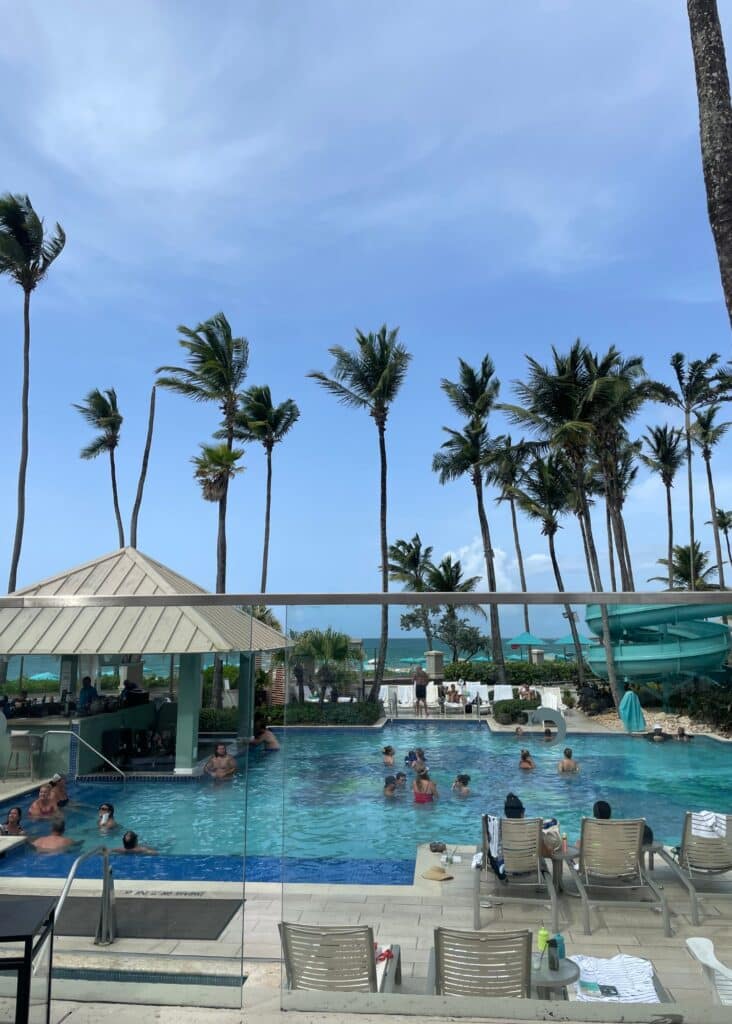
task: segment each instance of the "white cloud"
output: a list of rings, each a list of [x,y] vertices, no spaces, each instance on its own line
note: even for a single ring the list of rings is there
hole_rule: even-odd
[[[443,556],[450,555],[453,559],[461,562],[463,577],[478,576],[481,581],[478,586],[479,590],[488,591],[483,545],[480,536],[476,536],[471,542],[456,549],[445,552]],[[494,547],[494,559],[497,591],[505,592],[517,590],[518,584],[511,571],[512,567],[509,558],[503,549]]]
[[[541,553],[532,553],[524,558],[524,564],[527,575],[541,574],[553,571],[552,570],[551,558],[548,555]]]

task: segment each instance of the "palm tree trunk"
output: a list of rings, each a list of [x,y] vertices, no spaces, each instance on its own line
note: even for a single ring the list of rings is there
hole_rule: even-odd
[[[616,708],[620,705],[620,698],[609,626],[609,618],[606,604],[600,604],[602,627],[602,638],[608,674],[608,681]],[[587,535],[587,544],[597,584],[598,593],[603,591],[597,554],[587,498],[585,492],[581,489],[580,496],[585,517],[585,524]]]
[[[119,506],[114,449],[110,448],[109,452],[110,460],[110,468],[114,511],[118,531],[119,547],[124,549],[125,545],[124,531]]]
[[[25,501],[27,468],[29,449],[29,393],[30,359],[30,291],[24,291],[24,335],[23,358],[23,373],[21,403],[21,449],[18,473],[17,494],[17,515],[8,586],[8,592],[12,593],[16,588],[18,567],[21,553],[25,518]]]
[[[585,681],[584,670],[584,657],[576,625],[573,610],[567,603],[564,607],[573,641],[577,662],[578,682],[581,687]],[[556,554],[553,533],[547,534],[551,560],[558,591],[563,594],[565,590]]]
[[[690,549],[689,553],[690,563],[690,588],[692,592],[696,590],[695,543],[694,512],[694,502],[692,472],[692,455],[690,411],[686,408],[685,415],[686,453],[689,521]]]
[[[608,553],[611,584],[611,588],[613,592],[617,592],[617,582],[615,570],[615,566],[613,536],[613,530],[608,497],[605,501],[606,523],[606,528],[608,543]]]
[[[523,593],[527,593],[527,588],[523,558],[520,542],[515,503],[513,498],[509,496],[509,502],[511,513],[514,541],[518,565],[521,589]],[[528,604],[524,604],[523,609],[524,623],[524,627],[527,632],[530,632],[529,612]]]
[[[716,515],[716,502],[713,479],[711,468],[711,457],[705,457],[705,462],[709,495],[711,510],[711,520],[713,529],[718,576],[720,589],[725,589],[725,584],[720,533]]]
[[[729,562],[732,566],[732,548],[730,545],[729,529],[725,529],[724,532]]]
[[[260,588],[262,593],[266,593],[270,526],[271,491],[272,475],[272,454],[271,447],[267,447],[266,451],[267,465],[266,490],[264,538],[262,563],[261,584]]]
[[[627,579],[630,591],[635,591],[635,587],[630,550],[625,522],[621,505],[618,511],[618,519],[623,541],[624,554],[626,563]]]
[[[724,44],[716,0],[688,0],[687,4],[694,61],[699,109],[701,152],[709,219],[716,248],[724,296],[729,318],[732,324],[732,110]]]
[[[594,591],[598,589],[595,579],[587,538],[587,532],[582,511],[577,511],[576,516],[580,530],[588,575],[590,589]]]
[[[226,521],[227,513],[229,481],[226,480],[223,493],[218,504],[217,552],[216,593],[226,593],[227,555]],[[223,661],[217,653],[214,657],[212,688],[212,706],[217,709],[221,709],[223,705]],[[227,448],[231,451],[233,447],[233,426],[227,423]]]
[[[380,542],[381,564],[381,587],[382,593],[388,593],[388,552],[387,529],[387,456],[385,440],[385,423],[377,421],[380,461]],[[374,680],[369,695],[369,700],[376,701],[384,676],[388,638],[388,605],[382,604],[381,611],[380,642],[375,669]]]
[[[156,389],[154,385],[151,392],[147,433],[137,490],[130,523],[130,547],[137,548],[137,527],[147,472],[153,434],[155,411]]]
[[[673,519],[671,495],[671,484],[666,484],[667,533],[668,531],[667,552],[668,574],[668,589],[673,591]]]
[[[489,591],[497,592],[494,557],[488,521],[484,503],[481,471],[479,467],[472,474],[478,509],[478,514],[486,566]],[[493,653],[493,662],[496,668],[497,681],[504,684],[506,680],[504,654],[502,644],[498,606],[494,603],[490,604],[490,622]]]

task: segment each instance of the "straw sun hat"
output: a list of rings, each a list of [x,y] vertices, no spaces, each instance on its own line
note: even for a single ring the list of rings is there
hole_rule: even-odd
[[[438,866],[434,866],[427,869],[422,875],[423,878],[428,880],[445,881],[453,878],[454,876],[448,874],[444,867]]]

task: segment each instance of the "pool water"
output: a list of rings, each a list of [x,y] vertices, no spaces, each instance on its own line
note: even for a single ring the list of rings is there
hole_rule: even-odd
[[[578,838],[581,818],[591,813],[594,800],[605,799],[612,805],[614,817],[645,816],[659,841],[678,843],[685,810],[700,808],[729,813],[727,795],[732,746],[699,737],[688,744],[654,744],[627,736],[573,735],[570,742],[582,768],[578,775],[561,775],[555,770],[561,751],[535,735],[492,734],[483,723],[393,723],[382,730],[287,730],[280,754],[252,753],[248,767],[232,783],[216,784],[207,779],[190,783],[81,783],[71,788],[72,803],[66,812],[67,834],[89,849],[103,841],[96,827],[96,809],[101,802],[112,800],[121,829],[106,840],[109,846],[121,845],[121,833],[129,827],[158,852],[158,857],[116,857],[118,876],[241,880],[246,815],[247,878],[264,880],[410,882],[416,845],[434,840],[461,843],[479,842],[481,812],[501,812],[507,791],[521,797],[528,816],[556,816],[571,840]],[[383,776],[401,768],[408,748],[423,747],[441,798],[433,804],[415,805],[409,788],[392,801],[382,798]],[[0,875],[65,874],[74,855],[48,856],[28,850],[0,860]],[[471,775],[470,797],[454,797],[449,788],[458,771]],[[519,747],[528,746],[538,767],[533,772],[518,770]],[[398,755],[394,770],[383,767],[381,749],[386,743],[394,746]],[[24,820],[30,835],[46,832],[49,824]],[[9,801],[0,810],[3,821]],[[30,798],[19,801],[26,810]]]

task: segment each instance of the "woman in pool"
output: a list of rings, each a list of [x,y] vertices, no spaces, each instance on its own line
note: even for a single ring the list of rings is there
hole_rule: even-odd
[[[437,787],[435,783],[429,778],[429,774],[426,768],[417,773],[413,783],[414,802],[420,804],[433,802],[438,796]]]
[[[577,773],[580,769],[579,763],[573,758],[573,753],[571,748],[568,747],[564,749],[564,755],[558,765],[558,771],[561,773]]]
[[[106,802],[99,805],[98,816],[98,828],[104,833],[108,833],[116,829],[118,825],[114,817],[114,807],[110,802]]]
[[[26,835],[21,824],[22,812],[20,807],[14,806],[9,809],[5,823],[0,826],[0,834],[7,836],[21,836]]]
[[[385,766],[393,767],[394,763],[395,752],[393,746],[388,745],[383,748],[383,762]]]
[[[383,795],[389,798],[394,798],[396,791],[396,778],[392,775],[387,775],[384,780]]]
[[[520,755],[519,768],[525,770],[533,770],[536,766],[530,753],[527,749],[523,749]]]
[[[65,807],[69,802],[69,798],[66,787],[66,782],[65,777],[57,773],[52,776],[49,785],[51,786],[53,797],[57,807]]]
[[[407,779],[405,772],[397,772],[395,778],[395,785],[397,790],[405,788]]]
[[[39,786],[38,797],[31,804],[28,811],[29,816],[41,818],[50,818],[57,814],[57,806],[51,786],[47,784]]]
[[[452,785],[452,792],[461,797],[468,796],[470,793],[469,786],[470,780],[470,776],[466,774],[458,774]]]
[[[422,748],[416,748],[415,755],[416,753],[416,759],[412,765],[414,772],[427,771],[426,754]]]

